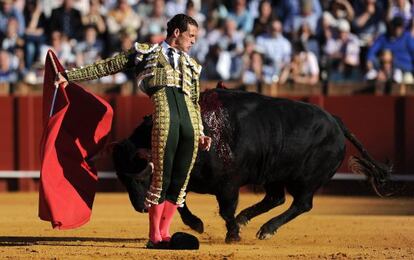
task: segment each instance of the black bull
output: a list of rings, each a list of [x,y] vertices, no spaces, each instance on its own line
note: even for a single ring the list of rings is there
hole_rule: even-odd
[[[206,135],[213,137],[212,146],[209,152],[200,151],[189,182],[188,191],[212,194],[216,196],[219,206],[219,213],[225,221],[227,229],[226,242],[238,241],[240,228],[253,218],[285,202],[285,189],[293,196],[293,203],[285,212],[271,219],[261,227],[257,234],[258,239],[264,239],[273,235],[279,227],[301,214],[311,210],[314,193],[334,175],[344,159],[346,137],[360,152],[362,157],[353,157],[351,163],[353,171],[365,174],[376,189],[390,177],[391,167],[373,160],[360,143],[343,124],[340,119],[328,113],[315,105],[284,99],[266,97],[257,94],[223,89],[208,90],[202,94],[200,102]],[[128,190],[131,202],[137,211],[145,212],[144,199],[151,177],[148,165],[152,122],[148,116],[129,138],[118,143],[113,150],[114,165],[119,178]],[[247,184],[263,185],[265,193],[263,200],[252,206],[243,210],[235,217],[240,187]],[[179,209],[183,222],[199,232],[203,232],[203,223],[199,218],[193,215],[186,205]]]

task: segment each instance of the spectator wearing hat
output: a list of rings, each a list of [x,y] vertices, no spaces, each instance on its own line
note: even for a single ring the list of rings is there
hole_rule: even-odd
[[[360,63],[360,48],[359,39],[355,35],[350,32],[350,25],[348,21],[344,19],[338,21],[337,34],[327,40],[326,44],[324,47],[324,52],[328,60],[328,64],[329,78],[334,81],[355,80],[359,79],[358,71],[359,71],[358,67]]]
[[[414,56],[414,41],[412,35],[404,29],[404,18],[396,16],[389,24],[387,32],[379,36],[368,51],[367,60],[368,78],[371,74],[375,74],[378,67],[378,62],[377,58],[379,53],[384,50],[387,49],[391,51],[393,58],[393,67],[402,71],[403,75],[403,83],[412,83],[413,79],[412,73],[414,68],[413,66]]]

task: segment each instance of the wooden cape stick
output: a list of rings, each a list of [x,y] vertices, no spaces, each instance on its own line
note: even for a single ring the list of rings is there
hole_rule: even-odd
[[[60,85],[55,82],[55,88],[53,97],[50,111],[49,116],[50,118],[53,114],[53,112],[56,99],[59,86]],[[58,70],[53,57],[52,55],[52,51],[49,51],[48,53],[50,57],[52,64],[56,75],[57,77],[58,71]]]

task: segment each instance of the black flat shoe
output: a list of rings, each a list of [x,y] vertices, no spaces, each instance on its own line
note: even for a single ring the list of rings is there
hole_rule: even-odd
[[[169,249],[170,247],[170,243],[167,241],[161,241],[157,243],[153,243],[152,241],[148,241],[146,245],[146,248],[149,249]]]

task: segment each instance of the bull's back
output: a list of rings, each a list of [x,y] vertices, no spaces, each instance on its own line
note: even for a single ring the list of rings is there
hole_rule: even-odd
[[[230,125],[225,126],[232,129],[232,144],[230,145],[235,167],[239,174],[244,171],[243,175],[248,175],[252,178],[257,178],[259,183],[266,176],[274,174],[275,169],[298,167],[306,162],[310,153],[317,149],[319,153],[327,157],[331,156],[335,160],[342,160],[345,148],[345,137],[333,116],[315,105],[286,99],[267,97],[253,93],[228,90],[215,90],[228,114]]]

